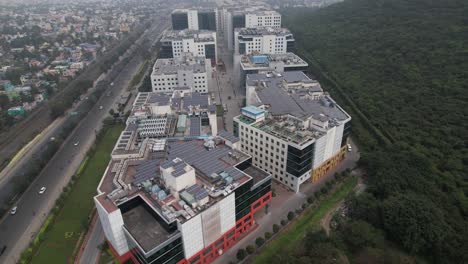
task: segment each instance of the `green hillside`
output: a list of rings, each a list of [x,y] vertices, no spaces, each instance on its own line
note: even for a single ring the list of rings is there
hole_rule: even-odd
[[[299,54],[308,60],[311,65],[311,71],[328,91],[353,115],[353,125],[354,137],[359,143],[363,152],[361,162],[367,167],[369,188],[367,193],[351,201],[351,215],[358,220],[364,220],[383,231],[386,240],[412,255],[421,256],[431,263],[468,263],[468,139],[468,0],[347,0],[342,3],[318,10],[298,9],[282,10],[284,26],[290,28],[295,35]],[[383,253],[364,243],[365,250],[344,248],[355,256],[360,255],[363,251],[378,255]]]

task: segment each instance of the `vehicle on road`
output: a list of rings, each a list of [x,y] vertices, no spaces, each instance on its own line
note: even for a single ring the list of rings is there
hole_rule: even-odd
[[[0,248],[0,256],[2,256],[5,251],[7,247],[5,244],[4,246]]]
[[[79,141],[76,141],[74,144],[74,146],[78,146],[79,145]]]
[[[102,104],[100,107],[99,105],[99,110],[102,110],[103,108]]]
[[[352,147],[349,143],[347,146],[347,151],[350,152],[352,151]]]
[[[46,187],[41,187],[40,191],[39,189],[39,194],[44,194],[46,190]]]
[[[228,110],[227,105],[225,104],[223,104],[223,108],[224,112],[227,112]]]
[[[15,215],[17,211],[17,206],[16,206],[12,208],[10,212],[11,215]]]

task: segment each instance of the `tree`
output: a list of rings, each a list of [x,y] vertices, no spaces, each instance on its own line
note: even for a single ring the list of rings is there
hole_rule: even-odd
[[[246,252],[249,254],[253,254],[255,251],[255,247],[252,245],[248,245],[246,248]]]
[[[287,217],[289,221],[293,220],[295,216],[294,212],[290,211],[287,216]]]
[[[342,232],[343,236],[343,240],[347,243],[348,247],[353,251],[357,251],[362,248],[369,247],[379,247],[383,245],[384,238],[382,232],[369,224],[361,220],[353,221],[347,224]]]
[[[402,244],[405,249],[413,253],[418,253],[432,251],[438,252],[444,242],[448,232],[452,230],[450,226],[446,224],[441,211],[430,201],[421,196],[410,194],[401,194],[392,197],[384,201],[382,208],[383,220],[383,226],[389,236]]]
[[[258,247],[262,246],[265,242],[264,238],[260,237],[259,237],[257,238],[256,238],[255,242],[257,246]]]
[[[314,201],[314,197],[313,196],[309,196],[307,199],[307,203],[312,204]]]
[[[0,108],[3,109],[8,109],[10,104],[10,102],[9,97],[5,94],[0,94]]]
[[[247,255],[246,251],[244,250],[246,249],[239,249],[236,255],[237,259],[240,261],[244,259],[245,259],[245,258]]]
[[[265,232],[264,237],[265,235],[265,240],[267,240],[271,239],[272,235],[270,232]]]
[[[277,233],[279,231],[280,227],[276,224],[275,223],[272,227],[273,233]]]
[[[283,219],[284,220],[280,220],[282,221],[280,222],[282,226],[288,225],[287,224],[288,221]]]

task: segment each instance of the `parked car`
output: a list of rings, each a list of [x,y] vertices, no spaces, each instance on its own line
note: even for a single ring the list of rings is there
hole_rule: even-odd
[[[40,191],[39,189],[39,194],[44,194],[46,190],[46,187],[41,187]]]
[[[350,152],[352,151],[352,147],[349,143],[347,146],[347,151]]]
[[[74,146],[78,146],[79,145],[79,141],[76,141],[74,144]]]
[[[12,208],[10,212],[11,215],[15,215],[17,211],[17,206],[16,206]]]

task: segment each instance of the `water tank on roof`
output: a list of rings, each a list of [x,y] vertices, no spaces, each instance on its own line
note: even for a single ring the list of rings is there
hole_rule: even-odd
[[[159,186],[157,185],[153,185],[151,189],[151,192],[154,194],[159,194],[157,193],[161,190]]]
[[[157,195],[159,200],[164,200],[167,196],[167,194],[162,190],[160,190]]]

